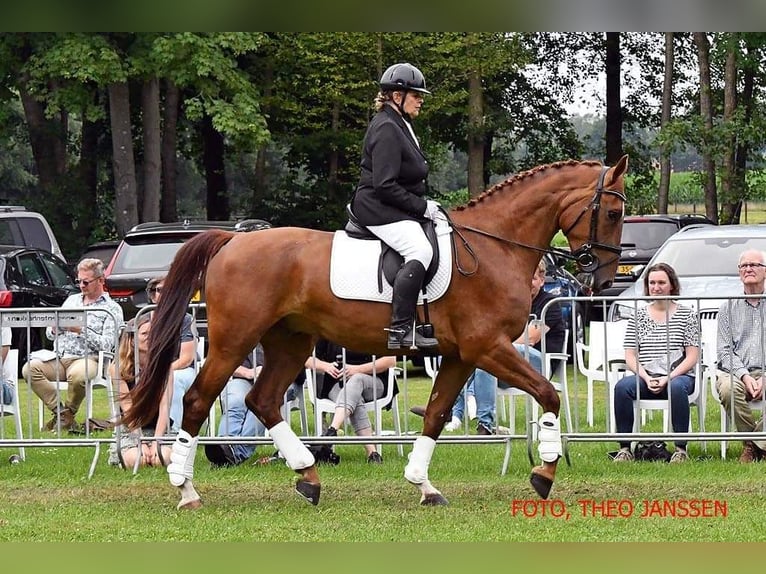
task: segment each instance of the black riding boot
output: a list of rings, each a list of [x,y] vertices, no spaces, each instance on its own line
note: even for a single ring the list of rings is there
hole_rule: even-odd
[[[415,319],[418,295],[421,290],[426,271],[422,264],[418,261],[410,261],[402,265],[397,273],[393,285],[392,312],[391,322],[388,331],[388,349],[399,349],[403,347],[412,347],[414,335],[414,345],[420,349],[430,349],[438,346],[438,341],[434,338],[424,336],[417,328],[413,329]]]

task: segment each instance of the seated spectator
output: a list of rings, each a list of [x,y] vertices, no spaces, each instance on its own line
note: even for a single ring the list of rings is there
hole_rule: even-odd
[[[194,381],[196,374],[193,362],[197,359],[197,338],[193,330],[193,316],[189,313],[185,313],[180,331],[180,347],[178,353],[170,367],[173,374],[173,392],[170,410],[171,426],[171,431],[176,434],[181,426],[183,410],[183,397]],[[146,289],[149,302],[156,305],[160,300],[165,278],[160,276],[149,281]]]
[[[764,399],[763,370],[766,359],[764,355],[762,335],[763,323],[763,301],[759,296],[751,299],[734,299],[721,305],[718,314],[717,353],[718,367],[716,387],[728,417],[732,418],[738,432],[762,432],[763,420],[755,421],[749,402]],[[748,250],[740,254],[738,268],[745,295],[763,295],[766,278],[766,254],[760,251]],[[749,463],[766,458],[766,441],[744,441],[744,448],[739,460],[743,463]]]
[[[348,418],[357,436],[372,436],[371,422],[364,404],[386,394],[388,381],[387,370],[396,364],[396,356],[388,356],[375,359],[370,355],[347,351],[345,363],[342,363],[342,347],[325,340],[320,340],[316,346],[316,360],[310,356],[304,365],[308,368],[315,368],[324,375],[321,387],[316,389],[316,397],[321,398],[330,398],[336,405],[335,413],[329,427],[323,432],[321,436],[337,436],[338,431]],[[364,444],[368,463],[382,463],[382,456],[378,453],[374,444]],[[371,376],[374,369],[376,376]],[[319,386],[319,376],[316,384]]]
[[[171,444],[159,445],[158,441],[140,441],[141,437],[163,436],[167,434],[169,429],[169,406],[172,387],[168,383],[162,397],[157,418],[150,424],[140,429],[122,429],[119,454],[114,442],[110,447],[109,464],[131,468],[135,466],[140,446],[140,457],[139,466],[167,466],[170,460]],[[135,386],[137,361],[135,356],[136,340],[138,341],[139,365],[145,365],[149,334],[151,326],[149,314],[143,314],[137,319],[132,319],[128,322],[119,340],[118,359],[110,365],[110,375],[117,387],[121,411],[126,413],[131,405],[130,391]],[[116,370],[119,363],[119,372]]]
[[[48,360],[30,359],[22,369],[23,377],[30,381],[31,388],[53,415],[46,426],[47,430],[61,429],[80,434],[84,428],[74,418],[86,394],[86,382],[97,374],[98,364],[98,353],[102,351],[113,352],[118,328],[123,324],[123,313],[121,308],[104,290],[103,264],[99,259],[90,258],[81,260],[77,267],[77,281],[82,292],[68,296],[61,308],[80,309],[103,309],[107,312],[86,313],[86,327],[50,327],[46,329],[47,338],[54,340],[53,348],[58,355]],[[59,394],[56,381],[66,379],[68,386],[66,402],[59,402]]]
[[[637,398],[637,382],[641,399],[667,399],[669,391],[672,427],[674,432],[685,433],[689,430],[690,410],[688,396],[693,393],[695,382],[694,371],[699,355],[699,331],[696,311],[669,299],[654,300],[645,307],[637,310],[635,315],[629,319],[624,340],[626,365],[634,374],[622,378],[616,385],[614,391],[614,409],[617,433],[631,433],[634,425],[634,402]],[[651,296],[671,296],[680,294],[680,284],[674,269],[666,263],[660,263],[650,267],[644,277],[644,294]],[[670,459],[670,463],[681,463],[687,461],[686,440],[675,441],[675,451]],[[631,461],[634,457],[630,449],[630,441],[623,441],[613,460],[617,462]]]
[[[218,436],[235,436],[247,437],[264,436],[266,430],[263,424],[245,404],[245,398],[256,382],[263,364],[263,350],[259,344],[252,352],[247,355],[242,363],[233,373],[222,394],[222,414],[218,430]],[[251,457],[256,448],[254,444],[243,444],[232,443],[228,444],[205,444],[205,455],[214,467],[232,466],[239,465]]]

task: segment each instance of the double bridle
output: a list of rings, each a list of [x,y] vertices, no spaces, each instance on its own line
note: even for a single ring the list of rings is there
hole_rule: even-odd
[[[457,248],[453,242],[453,248],[458,270],[462,275],[472,275],[478,267],[478,259],[468,243],[458,229],[463,229],[489,237],[505,243],[511,244],[530,249],[543,253],[552,253],[575,261],[584,273],[592,273],[618,259],[621,252],[621,247],[603,243],[598,240],[598,217],[601,206],[601,199],[603,194],[608,194],[619,198],[622,202],[626,202],[626,196],[620,191],[609,189],[604,189],[604,180],[609,168],[605,166],[600,173],[595,192],[589,203],[584,207],[575,220],[567,229],[563,231],[566,236],[578,224],[587,211],[591,211],[590,231],[588,240],[575,251],[571,252],[555,247],[541,248],[507,239],[470,226],[458,225],[450,220],[450,224],[462,241],[465,248],[476,262],[476,268],[470,272],[463,270],[457,258]],[[597,248],[614,253],[615,256],[605,263],[600,263],[598,256],[593,250]]]

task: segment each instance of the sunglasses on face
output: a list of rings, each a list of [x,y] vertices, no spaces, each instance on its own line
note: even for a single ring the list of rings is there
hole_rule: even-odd
[[[76,279],[75,282],[76,284],[81,285],[84,287],[86,287],[92,283],[98,280],[98,278],[94,278],[96,279],[89,279],[91,280],[83,279]]]
[[[161,293],[163,288],[161,287],[151,287],[147,290],[152,294],[157,293]]]

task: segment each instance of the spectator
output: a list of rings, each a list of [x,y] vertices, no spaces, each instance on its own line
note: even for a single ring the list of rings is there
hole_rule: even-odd
[[[245,403],[245,398],[256,382],[263,364],[263,350],[259,344],[253,351],[246,356],[242,363],[235,371],[223,391],[222,416],[218,430],[218,436],[238,436],[247,437],[264,436],[266,430],[263,424],[248,408]],[[214,467],[233,466],[238,465],[250,458],[255,450],[255,445],[251,444],[209,444],[205,445],[205,455]]]
[[[135,465],[140,445],[141,451],[139,465],[152,466],[167,466],[170,460],[171,444],[161,445],[156,441],[142,442],[140,437],[165,436],[169,429],[169,410],[171,386],[168,384],[162,396],[157,418],[150,424],[140,429],[123,429],[124,433],[121,437],[119,455],[114,442],[110,447],[109,456],[109,464],[122,466],[129,469]],[[120,339],[118,354],[118,360],[110,365],[110,374],[113,382],[117,383],[121,412],[127,412],[131,405],[131,397],[129,393],[135,385],[137,374],[137,363],[142,368],[146,360],[150,327],[150,314],[143,314],[128,322]],[[139,357],[137,362],[135,355],[136,341],[137,339]],[[119,372],[116,370],[119,363]]]
[[[346,352],[345,363],[342,362],[342,348],[334,343],[321,339],[316,346],[316,359],[310,356],[304,365],[308,368],[316,368],[317,372],[324,373],[321,388],[317,388],[315,397],[331,399],[336,405],[335,413],[329,427],[323,432],[321,436],[337,436],[338,431],[348,418],[357,436],[372,436],[371,423],[364,403],[386,395],[388,380],[385,372],[396,364],[396,356],[388,356],[375,359],[371,356],[350,351]],[[378,453],[374,444],[364,444],[368,463],[383,463],[382,456]],[[319,376],[316,384],[319,387]],[[399,390],[395,388],[394,394]]]
[[[673,432],[688,433],[690,413],[688,397],[693,392],[695,383],[694,371],[699,355],[699,332],[697,315],[694,310],[669,299],[656,299],[645,307],[638,309],[627,325],[625,337],[625,359],[627,366],[634,374],[622,378],[616,385],[614,391],[614,410],[617,433],[631,433],[634,425],[634,402],[637,397],[636,389],[638,383],[640,399],[667,399],[669,386],[671,418]],[[671,296],[680,294],[680,284],[674,269],[666,263],[651,265],[644,276],[644,294],[650,296]],[[670,463],[680,463],[687,461],[686,441],[676,440]],[[620,448],[613,460],[617,462],[630,461],[634,458],[628,441],[620,443]]]
[[[763,376],[766,359],[763,352],[764,338],[764,301],[759,297],[744,299],[735,299],[722,304],[718,313],[717,351],[718,369],[716,387],[723,406],[739,432],[760,432],[763,428],[763,420],[755,421],[749,402],[763,398]],[[739,276],[746,295],[763,296],[766,277],[766,253],[749,249],[740,255],[738,264]],[[764,459],[766,455],[766,440],[745,441],[739,462],[748,463]]]
[[[52,357],[48,359],[31,358],[22,369],[23,377],[30,381],[31,388],[53,415],[46,427],[47,431],[57,428],[80,434],[84,428],[74,418],[85,396],[87,381],[98,373],[98,353],[102,351],[113,352],[118,328],[122,327],[123,319],[122,309],[104,290],[103,263],[98,259],[90,258],[81,260],[77,267],[77,279],[81,292],[70,296],[64,301],[62,308],[91,310],[102,309],[107,312],[85,313],[86,327],[50,327],[46,329],[46,336],[54,341]],[[60,396],[56,381],[64,378],[68,382],[66,403],[59,402]]]
[[[173,392],[170,410],[171,426],[171,432],[177,433],[181,426],[183,410],[183,397],[194,381],[196,374],[193,362],[197,359],[197,338],[193,329],[193,316],[188,312],[184,316],[180,332],[180,347],[176,356],[170,367],[173,374]],[[157,277],[149,281],[146,288],[149,302],[156,305],[160,300],[165,278]]]

